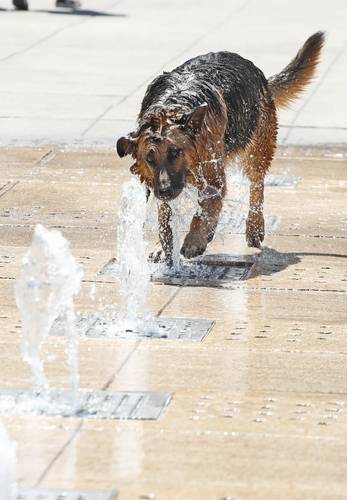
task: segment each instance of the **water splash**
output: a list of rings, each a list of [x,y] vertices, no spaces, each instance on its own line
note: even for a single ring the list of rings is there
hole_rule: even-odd
[[[120,315],[118,327],[121,330],[138,328],[150,319],[150,315],[147,308],[147,297],[150,278],[150,270],[148,262],[148,254],[147,243],[144,237],[144,225],[146,214],[146,194],[144,189],[137,179],[132,179],[124,184],[122,192],[121,203],[117,233],[117,264],[116,275],[120,285]]]
[[[227,193],[223,203],[223,208],[220,217],[216,232],[216,238],[220,238],[223,242],[226,235],[231,232],[241,234],[245,232],[245,223],[247,216],[249,205],[248,206],[249,188],[249,182],[240,166],[236,162],[227,169]]]
[[[30,366],[33,374],[34,384],[37,389],[48,388],[48,382],[45,375],[41,355],[42,346],[54,322],[60,315],[65,321],[68,346],[68,357],[71,373],[73,395],[77,392],[79,382],[78,373],[78,345],[74,327],[75,317],[73,302],[73,296],[79,291],[82,274],[82,270],[69,251],[69,243],[58,230],[50,231],[41,225],[36,225],[34,232],[32,244],[22,261],[21,273],[16,283],[16,301],[19,309],[22,322],[22,352],[23,358]]]
[[[200,207],[198,203],[198,191],[194,186],[187,185],[179,197],[171,201],[170,205],[172,212],[172,217],[171,224],[173,236],[173,265],[172,272],[180,272],[182,269],[182,265],[180,251],[183,244],[184,238],[189,231],[191,221],[195,214],[200,211]]]
[[[15,500],[17,497],[16,472],[16,445],[11,439],[4,425],[0,422],[0,484],[1,500]]]
[[[187,185],[180,195],[175,199],[169,202],[172,212],[171,226],[173,234],[173,266],[169,268],[161,263],[151,266],[152,274],[156,279],[174,277],[189,278],[193,272],[197,277],[205,278],[210,272],[209,267],[198,263],[194,260],[188,261],[181,257],[180,252],[184,239],[189,230],[191,221],[195,213],[199,213],[200,209],[198,202],[198,190],[192,186]],[[214,240],[224,243],[225,239],[230,233],[241,234],[245,232],[245,225],[248,212],[249,182],[239,165],[236,161],[227,168],[227,194],[223,203],[223,207],[215,235]],[[156,223],[158,201],[151,197],[148,208],[148,216],[146,222],[146,232],[149,238],[155,238],[158,227]],[[156,232],[152,231],[156,227]]]

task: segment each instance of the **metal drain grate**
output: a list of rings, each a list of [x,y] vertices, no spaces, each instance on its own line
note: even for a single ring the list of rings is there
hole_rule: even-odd
[[[76,404],[73,402],[71,393],[65,390],[50,390],[39,392],[15,390],[0,391],[0,415],[21,416],[33,416],[42,415],[52,417],[72,417],[110,419],[157,420],[171,401],[172,393],[148,392],[121,392],[113,393],[102,391],[78,391]]]
[[[244,234],[246,229],[246,217],[242,216],[234,219],[233,212],[228,209],[223,211],[220,217],[217,230],[217,235],[234,234]],[[265,216],[265,233],[268,234],[272,233],[275,229],[278,222],[278,217],[274,216]]]
[[[117,496],[117,492],[115,490],[111,492],[91,491],[72,491],[50,490],[27,490],[21,492],[17,495],[16,500],[116,500]]]
[[[233,282],[246,279],[249,272],[254,262],[242,261],[238,260],[232,261],[216,261],[212,259],[206,259],[198,261],[192,261],[188,263],[182,263],[178,269],[160,269],[152,275],[151,280],[154,282],[170,285],[205,287],[227,288],[231,286]]]
[[[151,282],[172,285],[185,286],[208,287],[227,288],[231,286],[233,282],[246,279],[254,262],[251,256],[248,258],[244,256],[241,258],[237,256],[227,255],[205,255],[201,257],[190,261],[181,260],[178,268],[170,269],[163,265],[154,266],[151,278]],[[106,275],[115,276],[117,261],[113,258],[106,264],[100,272],[101,275]]]
[[[162,339],[177,340],[202,341],[208,334],[214,325],[214,321],[202,319],[192,319],[154,318],[143,323],[141,328],[140,321],[136,326],[128,327],[124,330],[120,330],[118,326],[119,318],[115,316],[107,317],[94,314],[78,316],[76,323],[77,332],[80,336],[96,338],[112,338],[116,337],[127,338],[139,338]],[[52,327],[50,334],[59,336],[64,335],[64,322],[59,318]]]
[[[301,178],[297,176],[283,175],[273,175],[271,174],[265,177],[265,186],[274,187],[285,187],[296,188]]]

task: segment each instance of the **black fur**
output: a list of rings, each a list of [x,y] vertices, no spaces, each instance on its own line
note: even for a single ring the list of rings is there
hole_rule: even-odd
[[[270,97],[265,76],[253,63],[237,54],[226,52],[210,53],[191,59],[172,71],[159,76],[148,87],[143,101],[139,117],[140,126],[144,126],[151,115],[161,111],[172,111],[182,115],[181,120],[200,104],[207,103],[211,111],[218,115],[221,111],[219,95],[223,97],[227,110],[228,122],[225,137],[225,143],[227,151],[231,152],[245,147],[249,142],[257,126],[259,117],[259,105],[262,99]]]

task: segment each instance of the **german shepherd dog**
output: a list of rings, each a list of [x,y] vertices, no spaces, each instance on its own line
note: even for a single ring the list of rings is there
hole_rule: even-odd
[[[193,217],[180,254],[189,259],[204,253],[209,242],[213,239],[226,190],[226,163],[236,157],[240,159],[242,167],[250,182],[250,195],[249,210],[246,226],[246,239],[249,246],[259,248],[264,238],[263,204],[264,200],[264,178],[270,167],[276,146],[277,130],[277,109],[288,106],[304,89],[313,78],[324,41],[324,32],[317,32],[311,36],[284,70],[267,80],[262,72],[251,62],[234,53],[226,51],[202,55],[189,60],[170,72],[166,72],[154,79],[148,87],[142,103],[137,130],[117,140],[117,150],[119,157],[131,154],[135,161],[130,170],[147,186],[147,193],[153,192],[159,200],[159,236],[161,248],[154,260],[165,259],[169,265],[172,259],[173,237],[170,222],[172,214],[169,202],[179,195],[187,183],[197,187],[199,210]]]

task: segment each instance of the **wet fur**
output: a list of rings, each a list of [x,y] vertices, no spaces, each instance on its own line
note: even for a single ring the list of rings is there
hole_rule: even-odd
[[[246,238],[249,246],[260,247],[264,237],[263,203],[264,199],[264,178],[270,166],[276,148],[277,130],[277,108],[286,106],[300,94],[304,88],[313,78],[324,40],[324,33],[318,32],[309,38],[293,60],[281,73],[267,80],[262,72],[251,62],[234,53],[226,52],[211,53],[191,59],[172,71],[158,76],[149,86],[143,100],[138,120],[138,130],[127,137],[119,139],[117,147],[119,155],[132,154],[136,161],[131,170],[146,184],[148,190],[158,193],[159,174],[146,161],[152,143],[158,143],[159,162],[167,162],[166,156],[171,144],[183,151],[181,159],[172,165],[167,165],[173,184],[181,185],[182,179],[198,188],[200,209],[193,219],[181,251],[184,256],[189,258],[202,254],[214,235],[226,190],[225,170],[226,162],[237,156],[241,158],[243,168],[250,181],[250,204],[246,227]],[[161,244],[168,261],[171,257],[172,245],[172,232],[170,226],[171,210],[168,202],[162,201],[159,211],[159,231]]]

